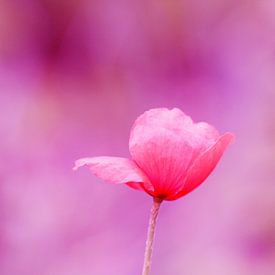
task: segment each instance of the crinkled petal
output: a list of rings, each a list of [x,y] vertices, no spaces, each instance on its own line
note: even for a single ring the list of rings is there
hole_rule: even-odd
[[[129,159],[117,157],[92,157],[90,158],[84,158],[80,159],[75,162],[75,170],[83,166],[87,165],[94,175],[108,182],[117,184],[124,183],[129,183],[130,187],[134,187],[135,185],[135,189],[143,189],[138,187],[139,184],[146,182],[148,182],[148,180],[141,170],[137,167],[135,163]]]
[[[154,187],[154,195],[157,197],[166,197],[170,192],[174,192],[173,190],[182,179],[183,178],[195,155],[191,147],[187,144],[183,142],[176,136],[160,129],[154,131],[159,135],[152,138],[138,147],[132,152],[132,156],[135,161],[147,176]]]
[[[210,174],[216,166],[229,144],[233,142],[234,138],[234,135],[230,133],[227,133],[222,136],[219,139],[215,144],[196,159],[193,164],[187,172],[187,175],[182,188],[178,193],[167,198],[169,200],[174,200],[179,198],[185,195],[190,192],[201,184]]]
[[[150,137],[155,129],[162,129],[170,132],[176,135],[180,136],[181,139],[189,144],[193,148],[196,150],[204,151],[215,143],[220,136],[217,130],[212,126],[204,122],[194,123],[192,119],[187,115],[177,108],[172,109],[162,108],[156,108],[145,112],[145,113],[138,117],[133,126],[131,130],[129,146],[130,148],[140,142],[140,140],[146,139],[148,134]]]
[[[186,175],[186,172],[197,156],[214,144],[219,136],[218,132],[211,126],[205,123],[199,123],[195,124],[190,117],[186,115],[179,109],[173,109],[171,110],[164,108],[153,109],[146,112],[137,119],[131,131],[129,147],[132,158],[148,177],[155,189],[154,195],[164,197],[177,191]]]

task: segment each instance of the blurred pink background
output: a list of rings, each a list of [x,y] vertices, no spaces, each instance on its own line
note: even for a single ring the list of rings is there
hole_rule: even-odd
[[[228,149],[216,170],[203,185],[189,195],[177,201],[164,203],[159,217],[153,261],[152,274],[193,275],[273,275],[275,268],[275,187],[274,183],[275,143],[275,91],[275,2],[270,0],[231,1],[221,0],[163,0],[159,1],[63,0],[20,0],[11,1],[1,0],[0,5],[0,151],[1,156],[0,175],[0,275],[137,275],[141,273],[151,197],[124,186],[112,186],[92,176],[87,169],[72,172],[73,161],[84,156],[109,155],[128,157],[128,138],[131,125],[138,115],[153,107],[179,107],[197,121],[208,121],[222,132],[231,131],[237,135],[236,143]]]

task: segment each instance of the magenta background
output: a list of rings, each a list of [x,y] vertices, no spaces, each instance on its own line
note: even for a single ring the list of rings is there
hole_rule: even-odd
[[[221,132],[230,131],[236,133],[236,143],[230,147],[215,171],[203,185],[191,194],[177,201],[164,203],[161,210],[156,238],[152,274],[193,275],[273,275],[275,268],[275,188],[274,184],[275,142],[275,108],[275,2],[266,0],[235,1],[217,0],[162,0],[158,1],[138,0],[125,1],[121,0],[67,1],[36,0],[0,1],[0,243],[0,275],[141,275],[143,255],[151,197],[124,186],[113,186],[93,177],[86,168],[73,173],[72,168],[74,160],[81,157],[100,155],[128,156],[128,140],[130,128],[136,117],[149,108],[158,107],[179,107],[198,121],[204,120],[216,126]]]

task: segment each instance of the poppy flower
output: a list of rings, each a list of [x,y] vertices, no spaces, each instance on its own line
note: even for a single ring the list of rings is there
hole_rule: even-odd
[[[210,174],[216,166],[229,144],[233,141],[234,137],[232,133],[226,133],[221,136],[214,127],[204,122],[194,123],[191,118],[178,109],[156,108],[146,112],[137,118],[131,130],[129,144],[129,148],[131,159],[116,157],[103,156],[97,157],[83,158],[76,161],[74,169],[84,166],[88,166],[94,175],[108,182],[116,184],[126,184],[135,189],[144,191],[156,199],[165,200],[175,200],[189,193],[201,184]]]

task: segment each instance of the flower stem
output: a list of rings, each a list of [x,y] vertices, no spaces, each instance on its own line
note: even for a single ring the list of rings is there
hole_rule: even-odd
[[[157,219],[160,206],[162,200],[158,198],[154,198],[153,205],[152,205],[150,217],[148,229],[146,244],[143,269],[142,275],[150,275],[151,261],[153,249],[153,244]]]

